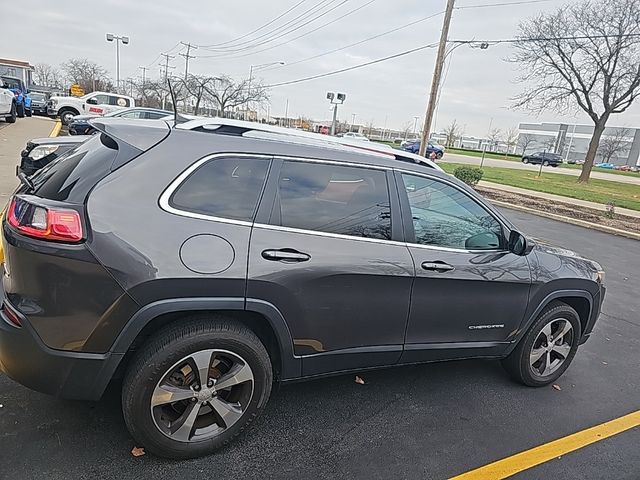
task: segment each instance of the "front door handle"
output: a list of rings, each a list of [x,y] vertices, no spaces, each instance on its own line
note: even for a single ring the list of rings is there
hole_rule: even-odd
[[[423,262],[421,266],[424,270],[435,271],[441,273],[452,271],[456,268],[444,262],[437,261],[435,262]]]
[[[272,261],[278,261],[288,263],[294,263],[307,261],[311,258],[308,254],[292,249],[286,248],[284,249],[274,249],[264,250],[261,255],[264,259]]]

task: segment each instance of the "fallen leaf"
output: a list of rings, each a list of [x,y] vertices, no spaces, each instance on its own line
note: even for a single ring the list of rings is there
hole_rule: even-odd
[[[556,390],[561,391],[562,389],[559,385],[555,384],[553,384],[553,388]]]
[[[362,385],[366,384],[365,383],[365,381],[360,377],[356,375],[355,378],[355,383]]]
[[[145,451],[144,448],[140,447],[134,447],[131,452],[131,454],[135,457],[139,457],[145,455]]]

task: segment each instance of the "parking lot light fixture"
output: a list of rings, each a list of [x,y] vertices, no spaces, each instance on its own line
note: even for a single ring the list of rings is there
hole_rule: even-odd
[[[130,40],[128,36],[121,35],[116,35],[109,33],[106,34],[106,40],[109,42],[113,42],[115,39],[116,47],[116,60],[117,80],[116,89],[120,92],[120,64],[119,47],[120,41],[125,45],[129,44]]]
[[[327,92],[326,98],[328,99],[333,106],[333,116],[330,134],[333,136],[335,135],[336,126],[337,118],[337,111],[338,105],[343,104],[346,99],[346,94],[342,93]]]

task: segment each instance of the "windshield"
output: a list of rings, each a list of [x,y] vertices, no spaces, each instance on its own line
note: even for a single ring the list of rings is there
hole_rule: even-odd
[[[44,94],[35,92],[33,93],[31,93],[30,96],[33,99],[31,100],[42,101],[46,100],[46,96]]]

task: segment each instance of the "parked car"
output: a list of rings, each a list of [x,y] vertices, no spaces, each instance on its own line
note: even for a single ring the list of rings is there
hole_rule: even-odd
[[[443,146],[430,142],[428,145],[425,153],[427,157],[430,157],[432,153],[435,153],[437,159],[441,159],[445,153],[445,149]],[[420,149],[421,140],[419,139],[413,142],[409,142],[400,146],[405,150],[414,153],[418,153]]]
[[[584,159],[580,159],[576,160],[575,159],[571,160],[568,160],[567,163],[569,164],[582,165],[586,162],[585,161]]]
[[[342,135],[343,138],[357,140],[363,141],[367,141],[368,143],[369,139],[366,136],[360,133],[356,132],[347,132]]]
[[[1,78],[8,89],[14,94],[16,105],[16,113],[19,118],[28,117],[32,117],[31,100],[28,89],[26,87],[22,79],[10,76],[2,75]]]
[[[21,153],[21,157],[20,162],[16,169],[16,175],[22,173],[28,176],[32,175],[39,170],[52,162],[66,154],[91,137],[89,136],[63,136],[59,137],[50,137],[38,138],[28,141],[25,148]]]
[[[64,125],[69,125],[73,117],[85,112],[87,115],[100,116],[113,111],[136,106],[133,98],[125,95],[103,92],[93,92],[81,97],[65,96],[54,96],[50,98],[47,104],[47,115],[54,117],[59,117]]]
[[[15,123],[17,116],[17,112],[15,95],[8,89],[9,85],[0,77],[0,118],[3,118],[6,122],[11,123]]]
[[[563,160],[561,155],[555,153],[545,152],[535,152],[535,153],[524,155],[522,158],[522,162],[526,164],[541,164],[544,166],[549,166],[556,167],[562,164]]]
[[[172,112],[164,110],[140,107],[132,108],[114,111],[104,115],[104,117],[111,117],[135,119],[160,119],[165,118],[173,114]],[[94,115],[79,115],[74,117],[69,125],[69,134],[74,135],[85,135],[92,134],[96,130],[90,125],[90,120],[97,117]]]
[[[11,198],[1,229],[6,257],[0,317],[0,370],[30,388],[67,398],[98,400],[111,380],[121,375],[123,417],[136,443],[154,454],[179,459],[208,454],[234,440],[262,413],[274,384],[376,367],[472,357],[500,358],[512,378],[528,386],[551,385],[569,366],[580,344],[589,339],[605,295],[604,274],[597,263],[524,236],[503,214],[460,181],[398,150],[265,125],[217,118],[193,120],[171,127],[169,122],[102,118],[92,121],[99,133],[24,182]]]
[[[42,115],[47,116],[47,94],[40,92],[30,91],[31,105],[31,109],[33,114],[38,115]]]
[[[604,169],[615,169],[615,164],[606,162],[601,162],[603,163],[598,163],[593,166]]]

